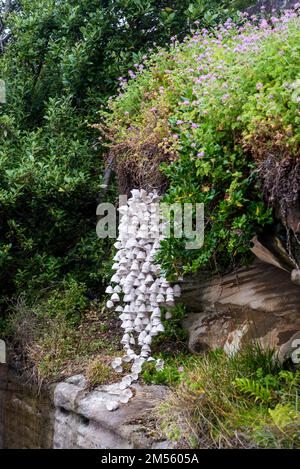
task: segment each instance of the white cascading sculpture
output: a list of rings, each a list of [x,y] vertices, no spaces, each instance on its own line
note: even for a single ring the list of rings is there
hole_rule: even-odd
[[[165,330],[161,320],[161,306],[167,307],[166,319],[172,318],[172,313],[168,310],[174,306],[174,297],[180,297],[180,289],[178,285],[173,286],[161,275],[160,266],[154,263],[154,258],[163,237],[163,224],[160,220],[159,207],[159,197],[156,191],[148,193],[144,190],[135,189],[131,191],[132,196],[127,203],[119,208],[120,215],[119,234],[115,246],[118,251],[114,258],[115,262],[112,267],[115,272],[111,279],[111,283],[106,290],[111,296],[106,305],[109,309],[115,309],[120,315],[124,332],[121,342],[125,352],[124,356],[113,360],[112,366],[116,372],[123,372],[122,363],[132,362],[131,373],[124,377],[118,385],[119,389],[128,391],[119,402],[128,402],[132,395],[130,384],[138,379],[144,361],[155,361],[151,356],[151,344],[153,337]],[[107,410],[116,410],[119,403],[115,400],[107,404]],[[162,360],[156,360],[156,368],[160,370],[163,366]]]

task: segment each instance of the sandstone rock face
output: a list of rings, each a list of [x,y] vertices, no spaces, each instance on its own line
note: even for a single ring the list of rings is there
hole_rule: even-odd
[[[236,273],[225,275],[222,279],[214,277],[210,280],[193,279],[184,281],[182,288],[182,300],[191,312],[183,325],[190,331],[189,346],[194,353],[222,348],[229,354],[239,349],[241,345],[255,339],[259,341],[262,345],[277,348],[281,359],[285,359],[291,356],[297,346],[299,347],[300,329],[300,290],[299,286],[291,282],[290,274],[271,265],[256,261],[251,267],[240,269]]]
[[[0,364],[0,449],[47,449],[52,448],[53,434],[53,420],[54,412],[53,403],[50,396],[47,392],[41,391],[20,379],[16,372],[5,365]]]
[[[136,385],[132,388],[135,394],[128,404],[121,404],[117,410],[109,412],[106,407],[106,403],[113,398],[111,392],[115,393],[114,385],[101,386],[91,392],[87,390],[84,378],[80,375],[71,378],[66,381],[57,385],[54,394],[55,413],[53,446],[56,450],[60,448],[67,449],[85,448],[101,449],[161,448],[168,447],[168,443],[164,441],[157,441],[153,436],[151,430],[153,418],[152,413],[154,405],[163,399],[166,393],[166,389],[160,386],[146,386]]]
[[[110,412],[106,409],[106,403],[115,391],[113,385],[102,386],[91,391],[87,387],[87,383],[82,375],[74,376],[58,384],[48,394],[45,390],[39,394],[36,389],[31,388],[28,384],[24,384],[13,369],[5,369],[0,367],[0,449],[58,449],[93,448],[97,449],[168,448],[170,443],[166,441],[160,441],[155,430],[153,407],[165,397],[167,390],[161,386],[147,386],[135,385],[132,389],[135,396],[126,404],[121,404],[117,410]]]

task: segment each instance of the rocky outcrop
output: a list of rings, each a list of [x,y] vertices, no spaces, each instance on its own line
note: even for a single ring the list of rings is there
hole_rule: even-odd
[[[115,449],[148,448],[160,448],[167,447],[167,442],[159,441],[155,437],[155,427],[153,417],[153,407],[165,397],[166,389],[161,386],[146,386],[136,385],[132,387],[135,396],[126,404],[122,405],[113,412],[109,412],[106,407],[106,403],[118,393],[116,385],[103,385],[92,391],[88,392],[84,378],[80,375],[71,378],[57,386],[54,394],[55,414],[53,447],[69,449],[82,448]]]
[[[262,345],[277,348],[282,359],[289,357],[299,345],[300,333],[300,291],[299,286],[291,282],[290,273],[271,265],[256,261],[251,267],[241,269],[222,278],[216,277],[206,280],[196,278],[184,281],[182,288],[182,299],[187,306],[190,312],[184,324],[189,331],[189,346],[192,351],[197,353],[218,348],[223,348],[229,353],[236,351],[241,345],[254,339],[259,340]]]

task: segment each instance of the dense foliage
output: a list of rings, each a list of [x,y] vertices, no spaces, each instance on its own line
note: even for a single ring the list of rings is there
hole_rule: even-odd
[[[98,140],[98,133],[89,125],[96,121],[97,112],[116,91],[119,77],[138,62],[154,43],[164,44],[171,34],[185,34],[196,17],[205,25],[212,25],[226,15],[224,8],[237,3],[232,1],[181,1],[75,0],[60,2],[53,0],[21,0],[17,11],[1,17],[11,37],[0,57],[0,75],[6,82],[8,103],[0,108],[0,271],[1,297],[27,291],[33,296],[42,289],[63,279],[86,283],[90,292],[99,293],[105,268],[109,244],[97,240],[95,232],[95,212],[102,175],[102,147]],[[1,14],[4,3],[0,2]]]
[[[159,261],[168,273],[175,274],[203,269],[220,270],[231,268],[248,259],[252,237],[272,220],[271,211],[264,203],[260,182],[261,170],[260,163],[270,155],[278,162],[285,158],[297,160],[299,152],[299,93],[300,37],[299,18],[295,10],[289,10],[282,17],[250,18],[244,13],[235,24],[230,18],[221,26],[210,32],[206,29],[196,29],[193,35],[181,43],[176,41],[167,49],[161,49],[143,64],[144,68],[128,84],[124,84],[118,98],[111,102],[111,114],[106,115],[106,123],[111,140],[111,152],[118,148],[121,164],[129,160],[140,162],[139,171],[143,166],[143,158],[151,148],[152,155],[160,154],[160,159],[165,161],[161,168],[168,179],[169,185],[164,200],[170,203],[179,202],[201,202],[205,204],[205,236],[203,249],[190,251],[184,248],[184,240],[170,239],[163,241]],[[144,181],[146,185],[148,174],[144,173]]]

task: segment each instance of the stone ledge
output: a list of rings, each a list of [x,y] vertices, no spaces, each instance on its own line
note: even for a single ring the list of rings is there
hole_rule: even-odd
[[[141,448],[167,448],[170,444],[166,441],[159,441],[155,435],[155,430],[151,432],[152,411],[156,404],[165,398],[168,389],[162,386],[149,386],[137,384],[131,387],[135,396],[126,404],[121,404],[117,410],[110,412],[106,409],[106,402],[112,398],[112,393],[116,395],[116,385],[101,386],[92,391],[88,391],[83,376],[79,375],[58,384],[54,392],[55,415],[54,428],[54,448],[65,448],[69,449],[76,448],[118,449]]]

